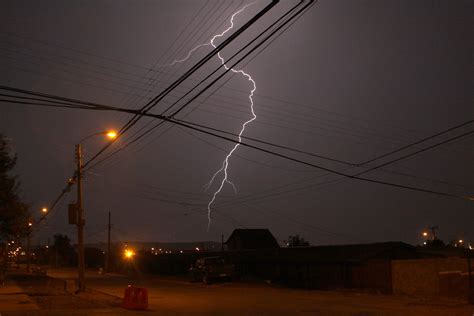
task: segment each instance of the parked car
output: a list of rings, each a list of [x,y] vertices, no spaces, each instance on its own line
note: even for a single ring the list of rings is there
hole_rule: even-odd
[[[189,271],[193,280],[196,281],[201,281],[207,284],[209,284],[215,281],[224,279],[229,280],[236,279],[235,269],[233,264],[227,263],[225,261],[222,257],[214,256],[216,257],[206,257],[197,259],[195,263],[190,267]]]

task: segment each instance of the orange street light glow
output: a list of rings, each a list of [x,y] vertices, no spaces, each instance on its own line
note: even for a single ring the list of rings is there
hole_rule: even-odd
[[[29,222],[28,225],[29,226],[31,227],[33,225],[32,222]]]
[[[427,232],[423,232],[423,236],[425,237],[429,235],[428,234]]]
[[[135,255],[135,252],[132,250],[128,249],[124,251],[124,254],[125,258],[130,259]]]
[[[48,209],[45,207],[44,207],[40,210],[44,213],[47,213]]]
[[[107,132],[106,136],[111,139],[113,139],[117,137],[117,133],[114,131],[111,131]]]

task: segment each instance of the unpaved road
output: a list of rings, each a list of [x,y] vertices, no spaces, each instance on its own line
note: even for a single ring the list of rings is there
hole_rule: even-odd
[[[118,275],[101,276],[94,272],[89,272],[87,276],[87,286],[92,289],[118,297],[122,297],[124,289],[128,284],[146,287],[149,292],[149,303],[150,311],[146,314],[175,315],[313,315],[352,315],[362,316],[385,315],[457,315],[470,316],[474,315],[474,306],[461,301],[407,297],[392,295],[382,295],[340,291],[312,291],[283,288],[269,285],[262,282],[241,282],[206,285],[199,283],[191,283],[186,278],[152,277],[130,278]],[[49,275],[64,279],[75,278],[76,274],[74,269],[49,271]]]
[[[76,295],[64,290],[64,281],[74,279],[77,273],[74,269],[48,270],[48,275],[55,278],[45,278],[21,274],[10,276],[9,282],[15,281],[15,286],[5,287],[0,292],[0,316],[11,315],[15,316],[24,315],[30,316],[39,315],[198,315],[296,315],[345,316],[365,316],[386,315],[390,316],[409,315],[451,315],[474,316],[474,306],[461,301],[406,297],[391,295],[381,295],[341,291],[310,291],[277,287],[257,281],[252,281],[206,285],[199,283],[192,283],[184,278],[158,277],[138,277],[130,278],[120,275],[99,275],[92,271],[87,273],[86,278],[87,292]],[[145,287],[149,290],[149,311],[128,311],[121,308],[120,304],[124,289],[129,284]]]

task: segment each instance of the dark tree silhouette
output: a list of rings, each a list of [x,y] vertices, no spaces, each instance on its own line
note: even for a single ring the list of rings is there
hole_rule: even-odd
[[[74,263],[75,257],[75,252],[73,247],[71,244],[70,238],[66,235],[58,234],[53,235],[54,240],[54,244],[53,248],[56,258],[56,264],[63,264],[70,265]]]
[[[305,238],[298,236],[300,235],[297,235],[293,236],[289,236],[288,245],[288,247],[301,247],[310,246],[309,242],[305,240],[303,239]]]
[[[20,238],[26,236],[28,229],[28,218],[29,220],[28,206],[20,199],[20,184],[17,177],[10,173],[15,166],[17,158],[16,155],[11,155],[8,142],[4,135],[0,134],[0,240]]]

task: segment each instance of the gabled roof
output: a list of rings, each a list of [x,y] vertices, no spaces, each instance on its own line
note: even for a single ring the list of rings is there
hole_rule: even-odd
[[[268,229],[235,229],[227,240],[225,244],[230,244],[232,240],[236,239],[239,240],[240,245],[242,249],[258,249],[275,248],[279,248],[278,243],[274,237]]]

